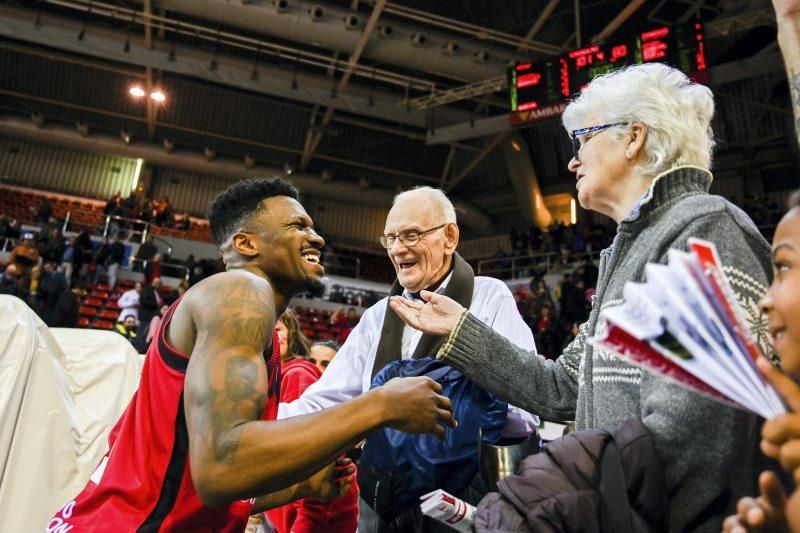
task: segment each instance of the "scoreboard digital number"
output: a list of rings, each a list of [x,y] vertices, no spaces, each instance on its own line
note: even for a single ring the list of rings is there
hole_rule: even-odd
[[[626,65],[654,62],[663,62],[679,69],[699,83],[708,83],[702,25],[697,21],[688,24],[662,27],[637,34],[624,41],[606,45],[591,45],[568,53],[562,56],[536,62],[518,64],[508,71],[512,126],[559,116],[563,111],[569,98],[577,93],[595,77]]]

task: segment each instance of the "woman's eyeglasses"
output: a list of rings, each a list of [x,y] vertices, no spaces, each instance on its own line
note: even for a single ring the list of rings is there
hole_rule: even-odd
[[[579,155],[579,151],[581,147],[581,142],[580,137],[591,133],[595,133],[611,127],[628,124],[624,122],[619,123],[614,123],[599,125],[573,130],[571,134],[571,138],[573,151],[573,157],[575,161],[580,162]]]

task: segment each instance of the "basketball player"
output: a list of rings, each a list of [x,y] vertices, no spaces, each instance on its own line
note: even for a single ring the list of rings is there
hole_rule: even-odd
[[[276,422],[280,360],[273,326],[293,295],[322,291],[320,253],[325,241],[313,230],[313,223],[297,199],[297,191],[281,179],[254,179],[238,182],[220,194],[212,206],[209,218],[213,238],[220,248],[227,271],[200,281],[172,306],[163,319],[145,361],[139,389],[109,437],[109,449],[84,490],[62,508],[49,524],[49,531],[244,531],[248,515],[304,497],[331,499],[349,489],[351,466],[341,463],[335,474],[335,459],[372,430],[387,425],[403,431],[444,436],[445,426],[455,427],[449,400],[439,395],[440,386],[428,378],[399,379],[344,404],[317,413]]]

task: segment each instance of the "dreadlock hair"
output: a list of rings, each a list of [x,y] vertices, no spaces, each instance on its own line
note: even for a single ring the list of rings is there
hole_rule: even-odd
[[[241,228],[247,218],[263,210],[262,199],[278,196],[285,196],[298,200],[298,191],[290,184],[280,178],[255,178],[239,181],[229,187],[220,193],[212,203],[208,217],[211,233],[216,244],[220,247],[237,231]]]

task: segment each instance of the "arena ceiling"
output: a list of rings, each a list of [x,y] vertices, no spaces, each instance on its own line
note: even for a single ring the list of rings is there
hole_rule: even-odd
[[[504,117],[508,112],[504,86],[505,69],[515,61],[550,57],[591,42],[599,42],[652,27],[696,18],[705,23],[710,65],[718,67],[726,83],[746,82],[751,76],[775,75],[767,95],[752,94],[749,106],[770,106],[779,116],[787,93],[780,85],[782,67],[775,43],[774,15],[768,0],[508,0],[504,1],[338,0],[315,2],[296,0],[5,0],[0,5],[0,133],[91,150],[118,145],[120,153],[162,153],[152,164],[219,174],[290,171],[305,193],[355,203],[386,203],[396,190],[419,184],[438,186],[464,201],[480,221],[491,220],[503,228],[527,218],[499,146],[514,135],[526,143],[538,181],[544,191],[570,190],[572,181],[565,168],[570,154],[567,139],[556,119],[511,133]],[[127,89],[135,82],[147,89],[162,87],[168,98],[163,105],[131,99]],[[736,141],[725,146],[733,152],[743,147]],[[132,145],[125,147],[119,132],[126,133]]]

